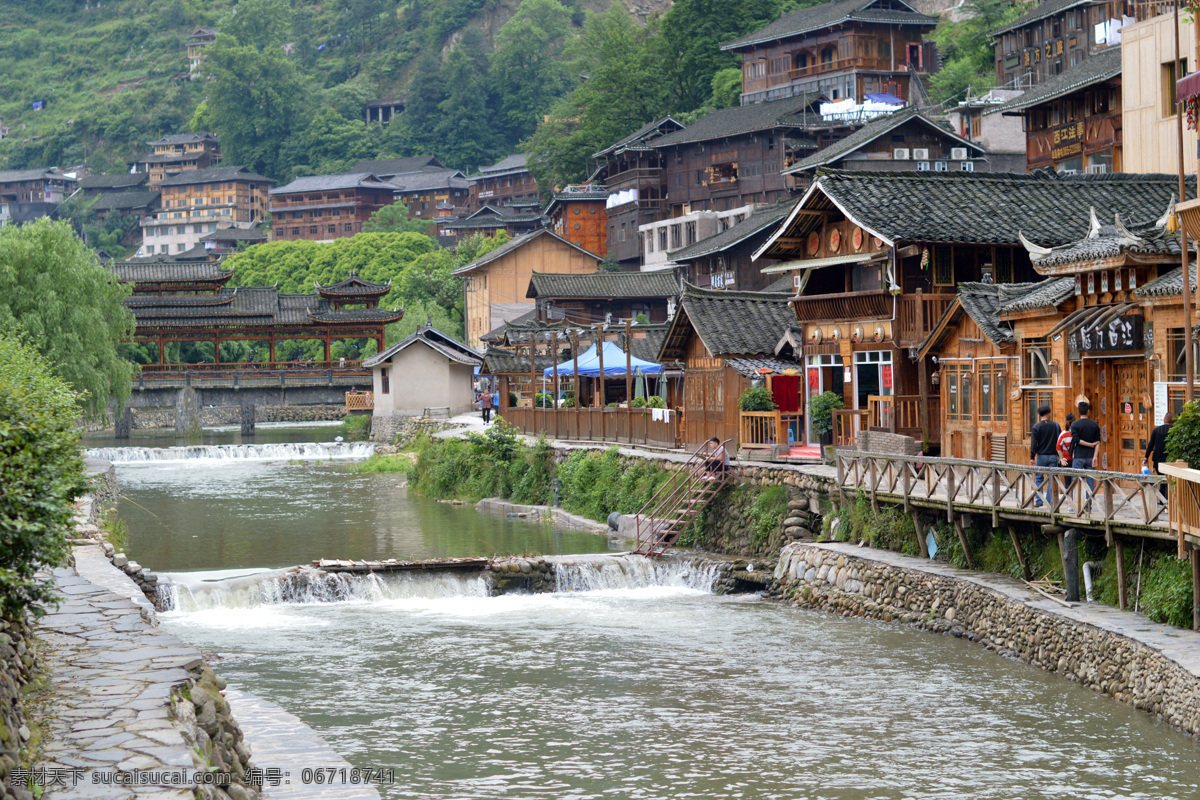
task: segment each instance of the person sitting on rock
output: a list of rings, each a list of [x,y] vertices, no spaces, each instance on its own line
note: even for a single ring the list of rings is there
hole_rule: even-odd
[[[714,436],[708,440],[707,445],[706,471],[705,480],[723,479],[729,466],[729,458],[728,451],[718,438]]]

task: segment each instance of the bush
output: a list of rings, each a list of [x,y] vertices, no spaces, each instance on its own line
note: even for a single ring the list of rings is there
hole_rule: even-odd
[[[539,391],[535,396],[535,405],[539,408],[555,408],[555,401],[554,397],[551,393]]]
[[[363,414],[346,416],[343,421],[346,438],[352,440],[365,440],[368,435],[368,429],[370,422],[370,416]]]
[[[513,392],[510,391],[508,394],[508,405],[511,409],[517,407],[518,401],[517,395]]]
[[[746,390],[739,398],[739,407],[741,411],[772,411],[778,408],[769,390],[764,387],[757,387]]]
[[[48,577],[37,575],[40,567],[64,565],[68,555],[68,536],[72,529],[73,501],[87,489],[75,422],[81,414],[80,395],[51,372],[51,367],[28,344],[7,333],[0,335],[0,487],[0,612],[6,620],[20,620],[27,611],[38,617],[44,613],[43,605],[54,601],[55,595]]]
[[[810,399],[808,411],[812,429],[819,434],[827,434],[833,431],[832,412],[837,409],[842,409],[844,405],[842,396],[828,391]]]
[[[1200,404],[1194,401],[1185,405],[1178,416],[1167,437],[1165,452],[1167,461],[1184,460],[1193,468],[1200,468]]]
[[[631,401],[630,406],[633,408],[645,408],[649,405],[646,399],[642,397],[636,397]]]
[[[648,408],[657,409],[665,409],[667,406],[665,399],[660,396],[654,395],[649,398],[646,405]]]
[[[1189,561],[1178,559],[1172,554],[1163,552],[1159,555],[1144,574],[1144,583],[1142,595],[1142,609],[1148,618],[1154,621],[1188,629],[1192,627],[1193,602],[1192,595],[1191,567]]]

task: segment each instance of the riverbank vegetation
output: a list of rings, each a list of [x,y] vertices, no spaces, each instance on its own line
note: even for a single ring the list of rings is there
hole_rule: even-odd
[[[351,473],[362,473],[369,474],[376,473],[399,474],[407,475],[413,470],[414,460],[411,454],[399,453],[394,455],[374,454],[364,460],[353,462],[342,467],[341,471]]]
[[[1173,544],[1145,541],[1135,548],[1132,542],[1127,546],[1125,564],[1128,604],[1156,622],[1187,628],[1192,626],[1192,592],[1190,563],[1176,558]],[[827,518],[825,532],[832,540],[866,542],[869,546],[917,557],[920,553],[912,518],[897,506],[881,505],[876,513],[865,493],[860,492],[836,514]],[[1023,569],[1007,529],[996,529],[984,523],[964,527],[976,570],[1023,578]],[[1016,532],[1033,580],[1060,584],[1064,578],[1062,555],[1057,538],[1022,526]],[[1099,565],[1094,574],[1094,600],[1114,607],[1118,605],[1118,580],[1115,547],[1106,547],[1102,538],[1081,537],[1078,547],[1078,561],[1081,565],[1089,561]],[[927,517],[922,520],[922,537],[933,531],[937,549],[935,559],[962,569],[969,568],[955,529],[943,519]]]
[[[11,332],[0,334],[0,488],[0,605],[0,615],[7,620],[22,621],[28,612],[39,617],[56,596],[42,568],[65,564],[69,552],[68,537],[73,523],[73,501],[87,489],[79,443],[80,433],[75,425],[80,413],[80,394],[51,370],[51,365],[27,343]]]

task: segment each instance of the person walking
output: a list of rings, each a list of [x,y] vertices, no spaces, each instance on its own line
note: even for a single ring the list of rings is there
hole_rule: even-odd
[[[1070,467],[1071,461],[1071,445],[1072,439],[1070,431],[1070,427],[1076,418],[1075,413],[1068,413],[1065,419],[1066,427],[1059,436],[1056,445],[1056,450],[1059,457],[1059,465],[1063,467]],[[1072,481],[1071,477],[1067,476],[1064,481],[1064,489],[1068,489]]]
[[[493,396],[491,392],[486,391],[480,395],[480,405],[482,414],[482,418],[485,425],[490,422],[493,405]]]
[[[1173,413],[1167,413],[1164,418],[1163,424],[1158,426],[1153,429],[1144,454],[1146,465],[1149,469],[1151,474],[1158,475],[1158,465],[1165,460],[1165,449],[1167,436],[1175,421]],[[1167,495],[1167,485],[1165,481],[1159,485],[1159,491],[1165,499]]]
[[[1050,419],[1052,408],[1048,405],[1041,405],[1037,410],[1040,419],[1031,429],[1031,451],[1035,467],[1057,467],[1059,463],[1056,446],[1061,430],[1057,422]],[[1043,506],[1041,487],[1047,476],[1040,472],[1035,475],[1035,508]],[[1049,502],[1049,486],[1045,492],[1046,502]]]
[[[1084,400],[1078,403],[1079,419],[1072,423],[1070,430],[1072,438],[1071,447],[1071,467],[1075,469],[1089,470],[1093,469],[1095,450],[1098,446],[1102,437],[1100,426],[1088,416],[1090,411],[1090,403]],[[1083,503],[1083,513],[1090,513],[1095,484],[1094,478],[1087,477],[1088,490]]]

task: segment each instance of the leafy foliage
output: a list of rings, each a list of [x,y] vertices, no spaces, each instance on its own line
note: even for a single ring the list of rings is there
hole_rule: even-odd
[[[774,411],[777,407],[770,391],[764,387],[754,387],[743,392],[739,398],[739,407],[741,411]]]
[[[833,410],[844,408],[844,402],[841,395],[827,391],[809,400],[808,409],[810,423],[813,430],[820,434],[826,434],[832,432],[833,428],[832,415]]]
[[[83,395],[83,410],[91,418],[101,418],[111,396],[124,400],[130,395],[133,365],[118,354],[118,340],[132,335],[133,317],[121,303],[130,290],[126,284],[120,284],[70,228],[68,223],[42,219],[30,225],[0,227],[0,330],[24,332],[61,378]]]
[[[11,333],[0,334],[0,484],[5,488],[0,494],[0,613],[7,620],[21,620],[27,611],[39,616],[55,597],[50,581],[36,573],[42,567],[65,564],[69,552],[67,538],[72,526],[73,500],[86,489],[75,421],[80,413],[78,393],[52,372],[51,365],[30,346]]]
[[[1167,461],[1183,460],[1194,468],[1200,468],[1200,404],[1195,401],[1184,406],[1167,436],[1165,452]]]
[[[409,219],[407,207],[403,203],[395,202],[373,212],[363,226],[363,233],[402,233],[406,232],[425,233],[430,229],[430,223],[426,220]]]
[[[929,80],[929,93],[932,101],[948,106],[964,98],[968,87],[977,95],[983,94],[995,86],[995,48],[988,34],[1018,17],[1025,9],[1012,0],[965,0],[963,7],[970,15],[960,21],[942,20],[932,34],[942,58],[942,68]]]

